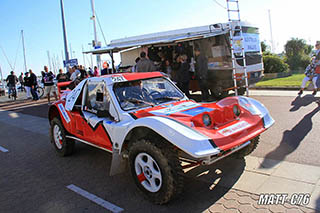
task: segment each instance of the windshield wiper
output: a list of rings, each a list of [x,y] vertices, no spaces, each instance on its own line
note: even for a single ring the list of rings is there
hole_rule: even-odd
[[[133,98],[129,98],[124,100],[131,102],[132,103],[143,103],[150,106],[154,107],[154,104],[147,101],[141,100],[142,99]]]
[[[177,97],[163,96],[161,97],[155,98],[155,100],[159,100],[163,99],[168,100],[181,100],[181,98]]]

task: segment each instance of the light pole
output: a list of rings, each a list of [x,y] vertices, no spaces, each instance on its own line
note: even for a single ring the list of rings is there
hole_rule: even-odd
[[[92,13],[92,17],[91,18],[93,21],[94,37],[94,45],[93,45],[95,49],[98,45],[98,41],[96,29],[96,19],[94,7],[94,0],[91,0]],[[97,66],[100,71],[101,58],[99,54],[96,55],[97,65]]]
[[[27,72],[26,57],[25,50],[24,37],[23,30],[21,30],[22,41],[23,47],[24,62],[25,73],[26,72]]]
[[[64,11],[63,4],[63,0],[60,0],[61,10],[62,24],[63,30],[64,46],[65,56],[65,60],[66,62],[69,61],[69,55],[67,45],[66,27],[65,26]],[[68,67],[66,64],[66,70],[68,73]]]

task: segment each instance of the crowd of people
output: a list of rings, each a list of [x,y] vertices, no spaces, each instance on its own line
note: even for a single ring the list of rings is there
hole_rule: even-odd
[[[195,48],[195,73],[194,75],[190,73],[192,63],[190,55],[186,52],[182,51],[175,55],[174,59],[161,55],[161,62],[159,66],[155,66],[154,62],[146,57],[146,53],[144,51],[140,53],[140,57],[136,58],[136,63],[132,68],[132,72],[151,72],[157,70],[167,74],[169,78],[176,82],[181,91],[185,93],[187,97],[190,97],[189,87],[190,79],[194,78],[198,80],[198,84],[200,88],[202,101],[208,101],[209,97],[209,92],[207,80],[208,80],[208,60],[206,56],[201,52],[200,48]]]

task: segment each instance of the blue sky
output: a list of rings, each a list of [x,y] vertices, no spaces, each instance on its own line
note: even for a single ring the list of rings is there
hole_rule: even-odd
[[[140,0],[124,0],[120,1],[100,0],[95,0],[95,8],[108,43],[112,39],[154,32],[223,22],[227,22],[227,11],[211,0],[164,0],[160,1]],[[27,64],[28,69],[32,68],[38,74],[48,62],[47,50],[49,51],[51,59],[62,66],[62,59],[63,43],[60,6],[60,0],[0,0],[0,24],[2,28],[0,32],[0,45],[14,68],[16,73],[23,71],[23,58],[20,31],[24,30]],[[320,40],[320,28],[316,29],[320,4],[320,0],[307,0],[303,1],[287,0],[240,0],[241,19],[255,23],[260,27],[261,39],[270,42],[270,35],[268,9],[271,10],[273,30],[276,52],[281,52],[286,41],[293,37],[304,38],[309,44],[314,44],[315,40]],[[93,40],[93,28],[91,19],[91,7],[90,0],[64,0],[65,17],[67,29],[68,49],[71,45],[73,58],[78,58],[79,62],[83,65],[82,45],[86,51],[91,47],[87,44]],[[0,64],[5,78],[11,69],[1,49],[0,50]],[[104,44],[102,35],[97,24],[98,38]],[[226,6],[225,0],[216,0],[222,5]],[[86,56],[86,65],[89,65],[90,57]],[[17,54],[16,64],[14,62]]]

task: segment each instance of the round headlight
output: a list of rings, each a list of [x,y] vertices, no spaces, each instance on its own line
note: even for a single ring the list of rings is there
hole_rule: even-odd
[[[209,115],[208,114],[204,114],[202,118],[203,120],[204,125],[206,126],[210,126],[211,124],[211,119]]]
[[[239,107],[237,106],[239,105],[234,105],[233,108],[233,112],[236,117],[240,117],[239,116],[241,112]]]

